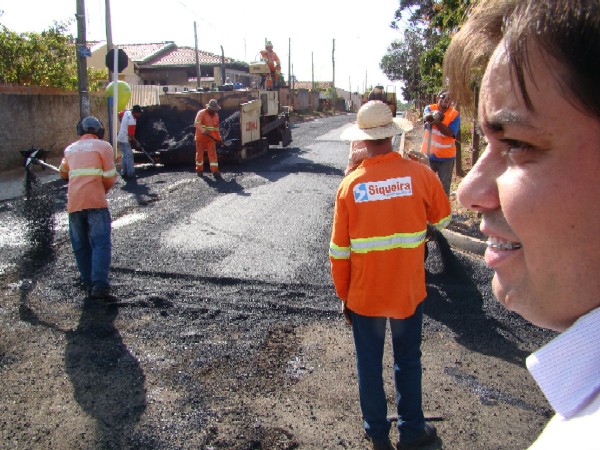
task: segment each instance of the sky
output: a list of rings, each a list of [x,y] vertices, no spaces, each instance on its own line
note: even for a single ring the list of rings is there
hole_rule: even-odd
[[[401,39],[402,33],[389,27],[400,0],[373,0],[360,4],[343,0],[304,0],[295,2],[234,0],[215,1],[199,0],[84,0],[86,13],[86,37],[88,41],[107,40],[106,1],[110,1],[110,21],[114,45],[172,41],[179,46],[195,46],[194,22],[195,22],[199,49],[221,55],[221,45],[225,56],[249,63],[255,61],[266,40],[270,40],[282,62],[282,72],[287,80],[290,71],[300,81],[312,81],[314,72],[314,81],[332,81],[334,62],[336,87],[361,93],[372,86],[380,84],[396,91],[401,98],[401,83],[389,81],[379,68],[379,63],[393,40]],[[0,24],[15,32],[40,32],[52,26],[55,21],[74,20],[70,31],[77,36],[75,17],[77,0],[0,0]]]

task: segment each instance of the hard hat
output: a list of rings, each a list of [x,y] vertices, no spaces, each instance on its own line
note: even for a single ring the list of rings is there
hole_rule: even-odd
[[[97,118],[93,116],[87,116],[78,122],[77,127],[77,133],[80,137],[85,134],[91,134],[96,135],[99,139],[103,138],[105,130],[101,121]]]
[[[272,45],[271,41],[267,41],[265,45],[265,47],[273,47],[273,43]]]

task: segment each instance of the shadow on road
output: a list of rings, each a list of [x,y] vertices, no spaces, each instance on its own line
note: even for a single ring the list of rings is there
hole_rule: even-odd
[[[36,279],[43,280],[49,266],[57,260],[54,248],[55,231],[54,226],[54,191],[42,186],[32,178],[26,180],[26,194],[22,212],[27,222],[26,238],[28,247],[20,261],[19,270],[21,283],[19,301],[19,317],[21,321],[65,335],[67,340],[65,351],[65,366],[73,388],[74,398],[85,412],[96,420],[98,448],[125,448],[127,440],[131,438],[131,429],[138,422],[146,407],[145,376],[137,360],[128,350],[114,324],[118,311],[118,307],[85,297],[81,316],[76,330],[66,330],[48,320],[44,320],[30,305],[30,296]]]
[[[116,306],[100,302],[90,298],[85,298],[81,316],[77,329],[66,333],[67,341],[65,352],[65,366],[73,388],[74,398],[84,411],[96,420],[97,428],[97,441],[100,448],[124,448],[133,427],[139,420],[146,408],[145,376],[137,360],[128,350],[114,324],[118,311]]]
[[[521,339],[512,331],[513,327],[508,326],[490,315],[484,308],[484,300],[476,282],[477,276],[461,262],[452,251],[448,243],[441,233],[436,233],[436,241],[429,244],[431,248],[426,277],[428,296],[424,311],[427,316],[447,326],[456,336],[456,341],[469,350],[482,354],[499,358],[513,364],[523,367],[525,359],[530,353],[519,348],[517,344]]]
[[[151,192],[147,185],[144,183],[140,182],[140,175],[137,175],[137,178],[127,180],[125,184],[121,186],[121,189],[133,195],[137,201],[138,205],[145,205],[152,201],[158,200],[158,194]]]

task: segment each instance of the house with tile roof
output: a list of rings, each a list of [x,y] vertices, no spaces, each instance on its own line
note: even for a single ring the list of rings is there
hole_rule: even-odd
[[[198,49],[198,59],[196,59],[196,50],[191,47],[180,47],[171,41],[157,43],[135,44],[123,44],[118,46],[128,55],[129,65],[118,77],[131,85],[144,85],[179,86],[192,88],[218,86],[228,83],[238,83],[243,86],[249,87],[253,81],[254,76],[250,75],[247,63]],[[105,61],[107,50],[106,42],[100,42],[91,47],[92,56],[88,60],[88,67],[99,69],[105,68]],[[198,67],[200,72],[200,83],[198,83]]]

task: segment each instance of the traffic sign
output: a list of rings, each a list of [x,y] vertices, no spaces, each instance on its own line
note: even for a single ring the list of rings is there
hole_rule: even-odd
[[[117,72],[120,73],[128,66],[128,58],[126,53],[122,49],[118,49],[117,66]],[[110,49],[107,54],[105,61],[107,69],[112,72],[114,68],[115,49]]]

